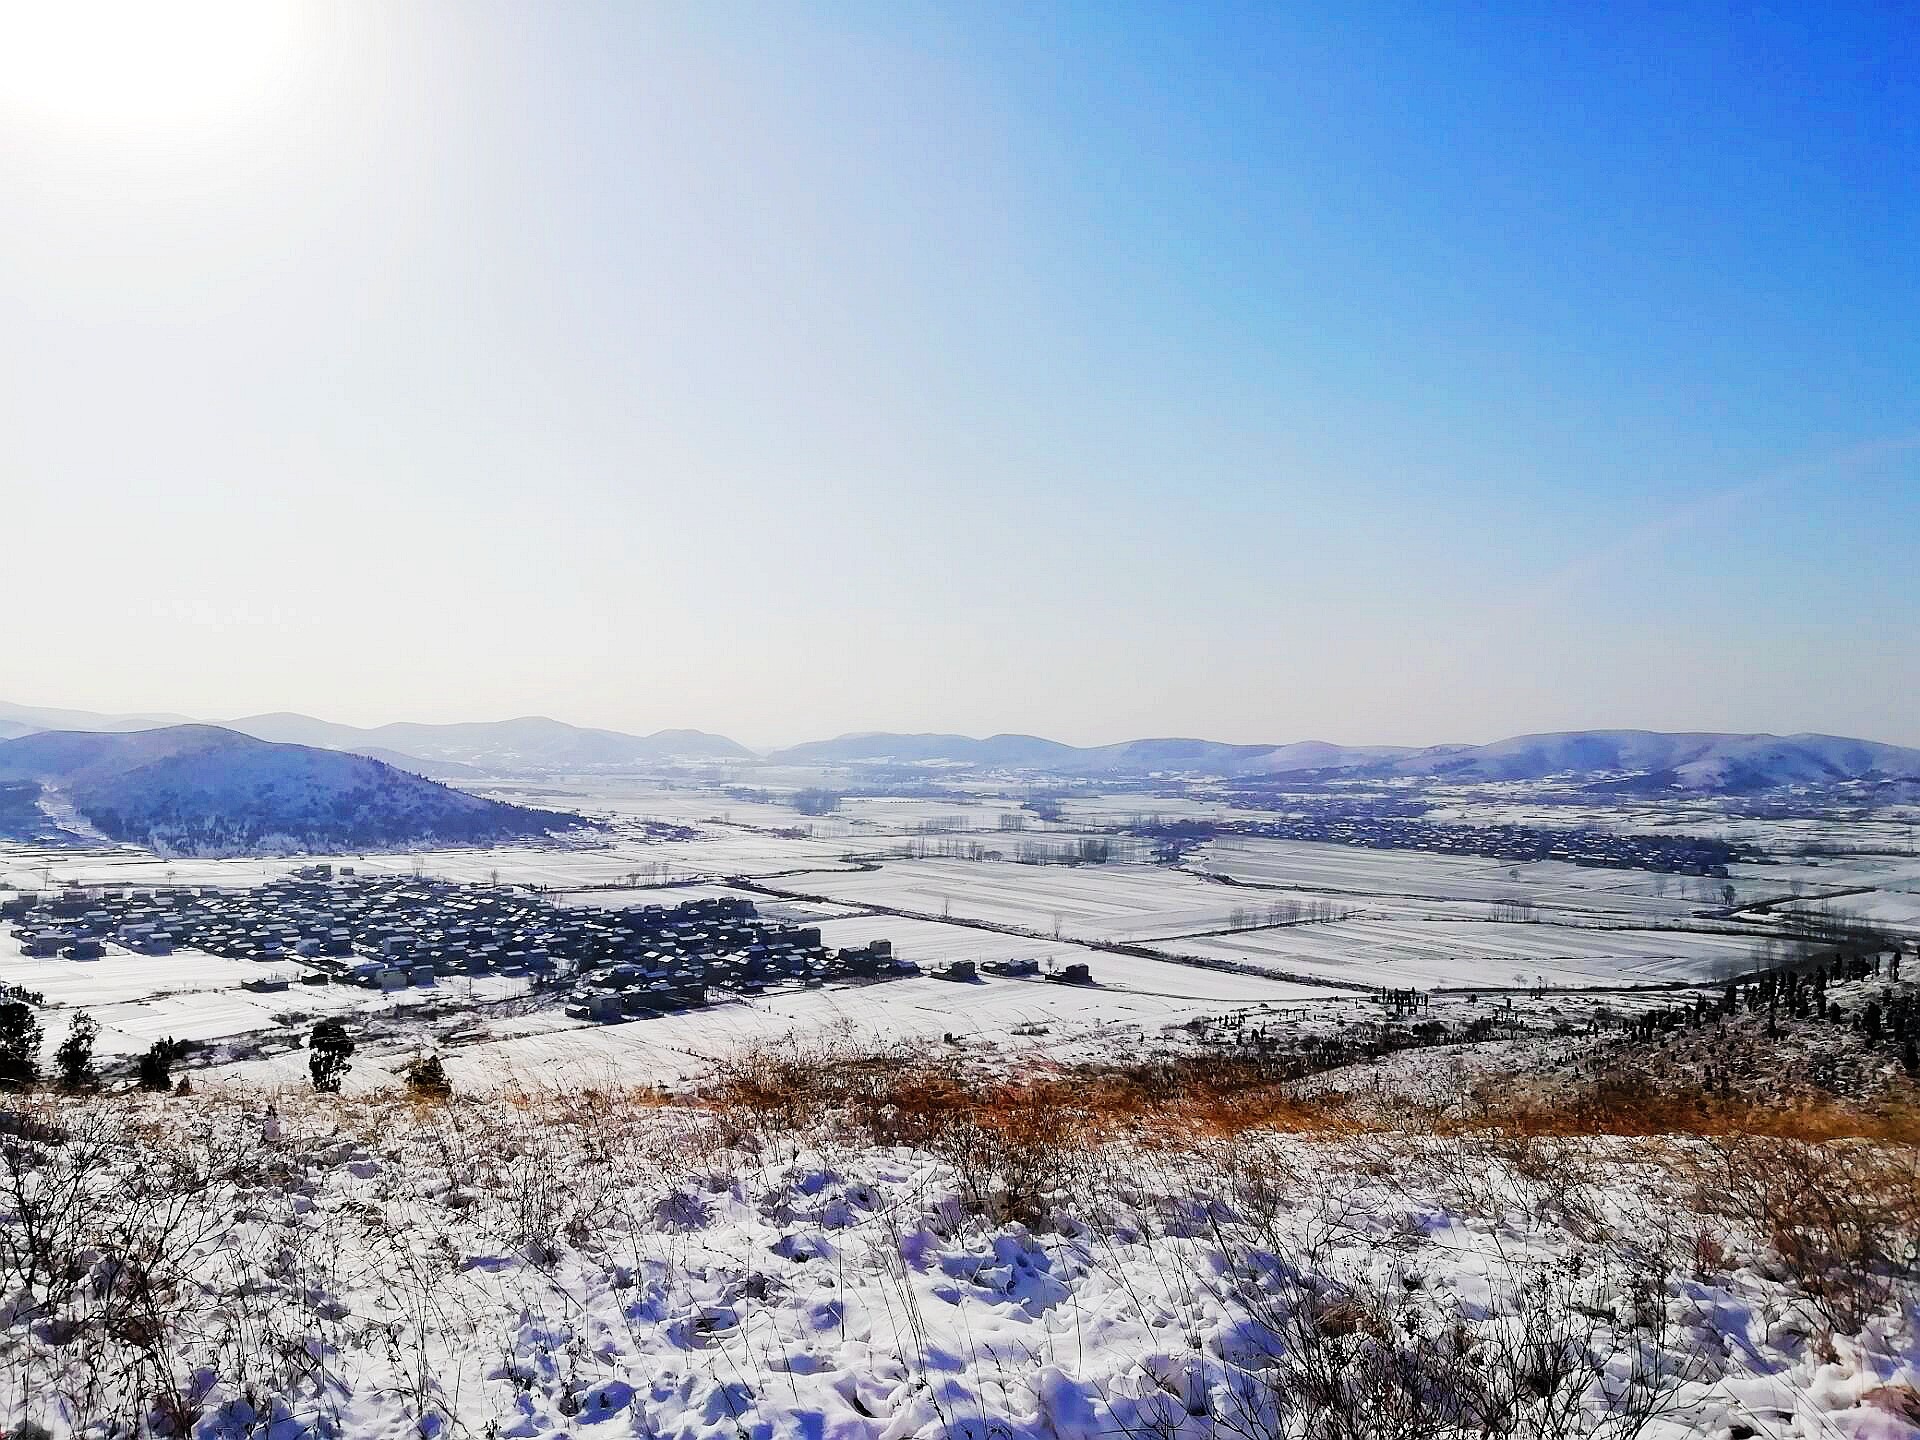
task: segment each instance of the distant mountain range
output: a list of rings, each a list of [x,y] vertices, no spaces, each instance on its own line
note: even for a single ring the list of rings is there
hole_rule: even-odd
[[[168,854],[223,855],[268,852],[330,852],[437,845],[487,844],[544,835],[585,824],[578,816],[520,807],[464,793],[374,759],[306,746],[269,743],[218,726],[178,725],[124,732],[43,731],[0,743],[0,782],[27,782],[40,788],[35,804],[55,822]]]
[[[98,731],[133,731],[194,722],[188,717],[169,714],[113,714],[76,710],[22,706],[0,701],[0,740],[37,732],[59,730]]]
[[[339,724],[288,711],[219,722],[224,728],[275,743],[297,744],[370,756],[415,773],[448,780],[473,779],[492,773],[538,770],[628,768],[684,760],[753,760],[754,752],[726,738],[694,730],[665,730],[643,736],[578,727],[544,717],[440,725],[399,723],[370,728]],[[178,715],[123,715],[0,704],[0,740],[42,731],[131,731],[198,722]]]
[[[230,722],[228,727],[261,739],[392,757],[395,764],[424,760],[452,778],[494,770],[601,769],[655,764],[676,760],[754,759],[753,752],[727,738],[693,730],[664,730],[645,736],[578,727],[544,717],[437,725],[400,722],[364,730],[287,712],[248,717]]]
[[[1480,781],[1529,780],[1561,776],[1619,777],[1613,787],[1644,792],[1666,789],[1735,794],[1788,785],[1920,778],[1920,750],[1820,734],[1669,733],[1628,730],[1605,730],[1523,736],[1476,747],[1434,747],[1371,767],[1372,772]]]
[[[1834,736],[1589,730],[1515,737],[1485,745],[1347,746],[1318,741],[1273,745],[1157,737],[1086,748],[1023,733],[976,737],[953,734],[856,733],[775,750],[765,760],[786,766],[917,765],[1093,777],[1177,774],[1247,779],[1265,776],[1438,779],[1485,782],[1563,778],[1622,793],[1746,793],[1784,786],[1863,781],[1920,781],[1920,750]],[[505,773],[636,769],[685,761],[754,763],[760,756],[726,737],[693,730],[664,730],[643,736],[574,726],[544,717],[439,725],[399,723],[364,729],[288,712],[232,720],[226,727],[262,740],[365,755],[419,775],[456,782]],[[103,715],[0,704],[0,737],[62,728],[122,732],[183,723],[174,716]]]
[[[1244,745],[1183,738],[1143,739],[1096,747],[1079,747],[1030,735],[1002,734],[980,739],[958,735],[867,732],[802,744],[773,752],[768,758],[776,764],[833,765],[864,763],[918,764],[945,763],[992,769],[1026,769],[1078,775],[1172,772],[1225,775],[1331,768],[1364,764],[1413,752],[1389,747],[1343,747],[1322,742],[1304,742],[1288,746]]]
[[[1166,773],[1245,777],[1289,775],[1358,778],[1420,777],[1477,782],[1540,780],[1563,777],[1626,792],[1747,793],[1781,786],[1920,779],[1920,750],[1832,736],[1594,730],[1523,736],[1479,746],[1347,747],[1317,741],[1271,746],[1175,739],[1144,740],[1099,747],[1077,747],[1026,735],[1001,735],[980,739],[950,735],[861,733],[776,751],[768,758],[777,763],[819,765],[940,763],[990,769],[1024,769],[1085,776]]]

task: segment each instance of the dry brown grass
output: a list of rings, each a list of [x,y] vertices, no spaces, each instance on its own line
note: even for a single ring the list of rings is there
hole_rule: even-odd
[[[1643,1137],[1669,1135],[1705,1137],[1751,1135],[1818,1143],[1852,1138],[1902,1146],[1920,1144],[1920,1110],[1902,1100],[1869,1106],[1834,1100],[1801,1100],[1780,1105],[1741,1098],[1722,1098],[1663,1086],[1648,1077],[1614,1074],[1569,1092],[1540,1099],[1490,1087],[1475,1094],[1466,1112],[1434,1117],[1435,1129],[1444,1134],[1491,1130],[1542,1136],[1605,1135]]]
[[[1577,1088],[1542,1094],[1504,1080],[1446,1104],[1369,1097],[1363,1107],[1340,1093],[1305,1093],[1288,1063],[1256,1057],[1180,1057],[1098,1064],[1030,1064],[1019,1071],[982,1071],[919,1050],[830,1042],[763,1045],[726,1062],[691,1098],[744,1136],[827,1128],[887,1143],[922,1144],[957,1126],[977,1126],[1003,1134],[1093,1144],[1122,1137],[1145,1144],[1229,1137],[1254,1130],[1312,1134],[1393,1131],[1459,1136],[1486,1133],[1555,1137],[1763,1136],[1814,1143],[1856,1138],[1891,1145],[1920,1145],[1920,1108],[1900,1100],[1869,1106],[1824,1099],[1775,1104],[1674,1089],[1645,1076],[1615,1073]]]
[[[1015,1073],[970,1069],[957,1061],[907,1049],[830,1040],[761,1046],[724,1063],[692,1099],[715,1116],[727,1141],[753,1149],[780,1149],[799,1136],[912,1147],[940,1156],[954,1166],[969,1200],[990,1213],[1029,1219],[1044,1216],[1065,1185],[1112,1143],[1125,1140],[1137,1146],[1176,1147],[1253,1130],[1332,1131],[1344,1120],[1341,1104],[1295,1098],[1280,1068],[1260,1061],[1183,1060],[1101,1065],[1033,1065]]]
[[[1346,1128],[1346,1105],[1341,1097],[1303,1098],[1293,1090],[1291,1073],[1259,1059],[1184,1058],[1127,1064],[1033,1065],[1012,1074],[971,1071],[960,1064],[900,1048],[860,1049],[828,1044],[757,1047],[721,1065],[713,1079],[695,1092],[695,1102],[729,1119],[744,1137],[766,1129],[790,1132],[824,1126],[885,1143],[924,1144],[957,1127],[979,1127],[1011,1138],[1093,1144],[1120,1137],[1142,1140],[1228,1136],[1258,1127],[1291,1132]]]
[[[203,1090],[190,1097],[19,1097],[0,1126],[0,1201],[22,1218],[0,1237],[0,1283],[32,1297],[75,1356],[72,1404],[105,1415],[121,1395],[180,1431],[198,1400],[184,1385],[207,1352],[271,1390],[309,1383],[309,1334],[338,1347],[370,1343],[355,1316],[313,1311],[304,1284],[332,1285],[348,1240],[356,1267],[379,1272],[415,1328],[391,1381],[429,1409],[427,1320],[470,1296],[462,1256],[516,1254],[534,1277],[610,1235],[639,1255],[643,1238],[678,1263],[678,1227],[695,1225],[711,1196],[757,1193],[803,1147],[838,1165],[862,1145],[909,1145],[946,1161],[971,1216],[1104,1244],[1147,1245],[1179,1286],[1224,1285],[1275,1347],[1248,1357],[1252,1378],[1217,1424],[1228,1440],[1291,1432],[1361,1440],[1466,1434],[1631,1436],[1694,1372],[1660,1302],[1677,1274],[1710,1278],[1749,1264],[1792,1281],[1830,1335],[1854,1334],[1920,1285],[1920,1159],[1910,1114],[1829,1106],[1774,1109],[1659,1092],[1651,1081],[1615,1078],[1565,1094],[1489,1091],[1467,1106],[1304,1096],[1282,1063],[1196,1057],[1094,1065],[977,1069],[949,1055],[829,1040],[768,1045],[722,1065],[707,1084],[677,1098],[647,1087],[513,1088],[425,1101],[400,1089],[348,1096]],[[1472,1339],[1448,1296],[1345,1266],[1339,1256],[1380,1240],[1378,1217],[1406,1212],[1408,1254],[1420,1234],[1413,1220],[1432,1206],[1573,1239],[1632,1319],[1597,1318],[1574,1277],[1514,1261],[1515,1337]],[[225,1242],[281,1197],[324,1191],[363,1160],[372,1162],[315,1231],[283,1227],[302,1286],[252,1273],[223,1297],[199,1288],[211,1255],[254,1265],[252,1250]],[[1603,1374],[1626,1379],[1606,1416],[1589,1416],[1579,1400]],[[86,1256],[115,1255],[115,1283],[98,1293],[76,1282]],[[49,1349],[32,1336],[13,1355],[15,1388],[25,1390]],[[1186,1245],[1198,1239],[1228,1261],[1188,1275]],[[1912,1391],[1885,1386],[1874,1404],[1900,1414]],[[430,1177],[433,1202],[385,1215]],[[260,1119],[270,1099],[287,1127],[268,1144]],[[873,1251],[899,1264],[898,1230]],[[1187,1423],[1174,1395],[1168,1426]]]

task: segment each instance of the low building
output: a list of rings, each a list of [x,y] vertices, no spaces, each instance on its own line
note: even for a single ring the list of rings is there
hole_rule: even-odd
[[[985,962],[981,968],[989,974],[1008,977],[1022,977],[1039,974],[1039,961],[1028,958],[1019,959],[998,959]]]
[[[592,992],[587,998],[586,1005],[589,1018],[602,1022],[615,1021],[625,1017],[625,1006],[622,996],[617,993],[606,991]]]

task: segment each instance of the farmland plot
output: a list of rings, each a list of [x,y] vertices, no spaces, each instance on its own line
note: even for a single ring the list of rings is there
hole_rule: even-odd
[[[969,983],[923,978],[811,990],[786,990],[697,1010],[604,1025],[569,1022],[551,1014],[526,1018],[522,1033],[442,1052],[449,1075],[462,1087],[502,1084],[550,1085],[668,1083],[701,1074],[716,1060],[751,1045],[789,1035],[844,1033],[870,1039],[940,1041],[944,1036],[1042,1055],[1080,1055],[1173,1025],[1240,1006],[1297,1004],[1326,992],[1253,977],[1211,972],[1173,963],[1098,955],[1092,961],[1096,984],[1082,987],[1031,979],[985,978]],[[293,1084],[304,1083],[304,1055],[295,1053],[218,1068],[215,1077]],[[405,1050],[356,1061],[350,1089],[390,1084],[404,1063]]]
[[[937,921],[868,914],[821,922],[822,944],[833,948],[858,946],[877,938],[891,941],[895,955],[926,967],[958,960],[976,961],[1031,958],[1042,964],[1089,960],[1094,957],[1081,946],[1068,941],[1034,939]]]
[[[88,1012],[101,1026],[95,1049],[104,1058],[143,1052],[155,1039],[208,1040],[229,1039],[278,1028],[277,1016],[391,1012],[414,1006],[466,1005],[524,994],[529,986],[524,978],[503,976],[461,977],[387,993],[352,985],[294,986],[285,991],[257,992],[243,989],[244,982],[265,977],[293,978],[300,967],[215,956],[186,949],[162,957],[130,953],[113,946],[97,961],[24,956],[10,932],[0,930],[0,982],[41,993],[45,1002],[38,1015],[44,1030],[43,1055],[49,1058],[80,1011]]]
[[[797,876],[786,888],[848,902],[889,907],[925,916],[951,916],[1015,927],[1064,939],[1135,941],[1228,928],[1236,911],[1267,904],[1271,897],[1237,890],[1160,866],[1074,867],[940,860],[888,861],[872,872]]]
[[[1241,961],[1331,980],[1394,987],[1512,987],[1539,984],[1574,986],[1640,984],[1713,979],[1727,970],[1747,968],[1758,940],[1744,935],[1486,922],[1426,922],[1361,918],[1329,924],[1293,927],[1212,938],[1169,941],[1159,946],[1171,953]]]
[[[823,942],[830,946],[851,946],[882,937],[891,940],[895,955],[927,967],[962,959],[982,963],[992,960],[1034,959],[1045,969],[1075,962],[1087,962],[1102,990],[1165,998],[1170,1000],[1228,1004],[1281,1003],[1338,993],[1270,979],[1090,949],[1069,941],[1039,940],[928,920],[906,920],[886,915],[829,921],[821,926]]]
[[[713,787],[665,784],[620,777],[577,776],[540,783],[480,784],[465,788],[513,803],[632,820],[655,821],[697,827],[710,823],[781,829],[803,821],[789,805],[744,799]]]
[[[1065,797],[1059,804],[1063,818],[1070,822],[1093,826],[1109,827],[1129,824],[1139,817],[1147,817],[1159,823],[1237,818],[1258,819],[1271,817],[1264,812],[1240,810],[1225,804],[1207,799],[1126,793],[1109,795]]]
[[[1685,917],[1725,903],[1721,888],[1731,882],[1739,900],[1754,901],[1780,892],[1761,866],[1732,880],[1577,865],[1552,860],[1517,864],[1491,858],[1345,846],[1232,835],[1207,843],[1190,860],[1194,867],[1256,885],[1274,885],[1344,894],[1406,896],[1490,903],[1525,899],[1544,909],[1610,913],[1649,919]]]
[[[930,827],[966,833],[1000,834],[1002,818],[1010,816],[1038,827],[1034,818],[1022,811],[1018,801],[991,799],[930,799],[915,797],[858,796],[844,798],[835,812],[814,818],[815,833],[831,837],[855,833],[883,833],[897,835],[920,834]]]
[[[52,850],[0,847],[0,883],[29,890],[75,885],[119,885],[145,887],[164,885],[252,885],[289,872],[298,862],[243,857],[227,859],[168,859],[131,847]]]
[[[333,863],[351,865],[364,875],[419,873],[464,883],[500,883],[558,889],[627,883],[633,875],[650,884],[775,874],[797,870],[850,868],[843,855],[865,848],[882,849],[897,842],[879,839],[831,842],[776,837],[744,832],[723,832],[691,841],[653,842],[622,840],[603,845],[505,846],[494,848],[458,848],[323,857]],[[310,858],[167,859],[131,849],[56,853],[35,850],[31,866],[20,856],[0,855],[0,877],[20,888],[73,885],[120,885],[138,887],[177,885],[253,886],[311,863]]]
[[[1901,856],[1848,856],[1822,859],[1803,857],[1769,865],[1740,864],[1729,867],[1734,876],[1766,884],[1775,898],[1805,894],[1809,898],[1833,889],[1870,887],[1898,891],[1920,891],[1920,860]]]
[[[175,994],[96,1007],[87,1011],[100,1025],[94,1048],[100,1058],[119,1058],[143,1053],[158,1039],[211,1042],[278,1028],[274,1016],[289,1013],[295,1005],[320,1015],[350,1008],[350,999],[319,992],[321,1003],[307,1004],[308,994],[297,991],[263,994],[234,989],[190,994]],[[48,1011],[41,1017],[46,1028],[45,1051],[49,1056],[66,1034],[79,1011]]]
[[[604,847],[515,845],[492,848],[459,848],[319,857],[330,864],[351,866],[368,875],[421,873],[473,883],[485,883],[496,875],[503,883],[540,885],[614,883],[646,862],[649,847],[637,844]],[[244,887],[258,885],[312,863],[312,857],[240,857],[213,859],[162,857],[132,848],[63,853],[35,852],[42,862],[30,868],[0,864],[0,874],[23,888],[75,885],[103,885],[145,888],[179,885],[191,886]]]
[[[43,993],[49,1005],[91,1007],[171,992],[237,988],[241,982],[281,971],[255,962],[184,951],[168,956],[151,956],[115,951],[91,962],[24,956],[10,930],[0,929],[0,982]]]
[[[1829,901],[1803,901],[1782,907],[1782,911],[1813,914],[1828,913],[1907,934],[1920,933],[1920,889],[1890,889],[1842,896]]]
[[[160,1038],[203,1041],[233,1040],[278,1030],[301,1035],[321,1017],[403,1019],[410,1010],[431,1010],[444,1018],[445,1009],[525,993],[525,980],[494,976],[473,979],[443,980],[432,986],[412,986],[393,992],[348,985],[296,986],[281,992],[251,992],[236,988],[170,993],[98,1007],[90,1011],[102,1027],[95,1050],[103,1056],[136,1054]],[[56,1045],[75,1012],[47,1012],[48,1046]],[[293,1057],[297,1067],[306,1065],[304,1051]]]

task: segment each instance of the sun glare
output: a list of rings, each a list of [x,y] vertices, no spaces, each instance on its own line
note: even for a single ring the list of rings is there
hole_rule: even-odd
[[[294,10],[271,0],[54,0],[0,0],[0,107],[62,121],[109,127],[202,123],[244,113],[269,100],[284,76],[292,47]]]

